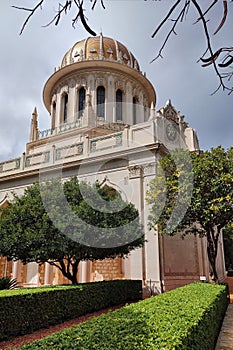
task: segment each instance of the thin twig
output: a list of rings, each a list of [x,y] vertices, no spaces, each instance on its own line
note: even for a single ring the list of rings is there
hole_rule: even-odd
[[[155,36],[161,28],[169,18],[170,16],[181,1],[182,0],[178,0],[174,5],[169,11],[165,18],[163,20],[156,29],[154,33],[153,33],[151,37],[154,38]]]
[[[19,34],[21,35],[23,32],[31,16],[33,16],[33,15],[38,8],[41,7],[44,1],[45,0],[41,0],[33,9],[26,8],[15,6],[11,6],[14,8],[27,11],[31,12],[26,19],[25,22],[24,22]]]
[[[207,42],[207,46],[208,50],[210,53],[211,57],[214,57],[214,55],[211,44],[210,36],[208,30],[207,23],[205,19],[201,9],[196,0],[191,0],[199,14],[200,17],[203,24],[203,27]],[[215,72],[219,78],[220,82],[220,87],[218,87],[216,91],[213,93],[212,94],[216,93],[222,85],[223,90],[227,89],[228,90],[232,90],[226,86],[225,85],[222,77],[219,71],[218,70],[215,60],[213,60],[212,64],[213,64]]]
[[[63,14],[67,14],[71,9],[72,5],[75,4],[77,8],[77,12],[73,20],[72,21],[72,25],[74,28],[79,18],[85,30],[89,33],[94,36],[96,36],[96,34],[90,27],[87,23],[87,20],[84,14],[85,10],[83,6],[84,2],[83,0],[66,0],[62,2],[64,3],[58,3],[58,9],[56,15],[51,19],[49,23],[43,26],[43,27],[47,27],[51,25],[53,22],[56,26],[59,24]],[[23,25],[20,31],[20,35],[22,34],[30,18],[31,18],[38,8],[42,7],[42,4],[46,1],[44,0],[40,0],[34,8],[30,8],[15,6],[11,6],[14,8],[25,11],[30,12],[23,24]],[[101,5],[105,10],[104,0],[100,0]],[[93,3],[92,8],[93,10],[98,0],[94,0],[94,5]]]
[[[95,6],[96,6],[97,0],[94,0],[94,2],[91,9],[94,10]],[[101,4],[101,6],[105,9],[106,9],[104,3],[104,1],[102,0],[100,0]],[[93,1],[91,0],[90,0],[91,2]]]
[[[78,11],[78,12],[74,19],[72,19],[72,24],[73,28],[75,28],[75,24],[76,24],[80,15],[80,11]],[[74,0],[76,6],[79,8],[79,3],[78,5],[77,0]]]
[[[47,24],[42,27],[47,27],[51,25],[54,21],[56,26],[59,24],[61,17],[61,16],[64,11],[66,15],[67,11],[67,10],[69,6],[69,11],[72,5],[72,1],[68,2],[67,0],[65,5],[63,5],[59,3],[59,7],[58,8],[57,13],[48,24]]]
[[[83,26],[86,30],[86,31],[90,33],[91,35],[96,36],[96,34],[89,26],[86,21],[84,14],[83,7],[82,8],[83,3],[83,1],[79,6],[79,15],[81,22]]]
[[[224,12],[223,17],[218,27],[214,33],[214,35],[217,34],[224,24],[226,20],[227,16],[227,11],[228,13],[227,6],[227,1],[225,0],[223,2],[224,8]]]
[[[233,57],[232,55],[228,55],[227,58],[228,58],[227,62],[225,59],[225,62],[220,63],[217,65],[221,68],[224,68],[230,66],[233,62]]]
[[[175,20],[173,20],[174,23],[171,29],[168,33],[160,49],[158,54],[150,63],[154,62],[154,61],[160,57],[162,58],[162,52],[168,41],[172,33],[174,33],[176,35],[175,29],[179,20],[180,20],[185,12],[187,7],[189,6],[189,2],[191,1],[186,1],[185,5],[184,6],[180,12],[178,16]]]
[[[214,0],[213,2],[207,9],[203,14],[204,17],[210,10],[218,1],[219,0]],[[198,23],[201,19],[201,17],[199,17],[196,21],[195,23],[194,21],[194,24]]]

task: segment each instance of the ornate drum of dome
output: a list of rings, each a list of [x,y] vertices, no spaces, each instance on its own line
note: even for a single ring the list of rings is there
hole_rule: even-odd
[[[129,125],[143,122],[149,118],[149,110],[151,105],[155,106],[156,100],[156,96],[154,88],[152,84],[140,70],[139,64],[135,57],[127,47],[113,38],[105,37],[102,34],[96,37],[92,37],[76,42],[65,54],[62,60],[61,65],[50,77],[47,81],[44,87],[43,94],[44,103],[51,117],[51,128],[58,127],[62,124],[71,123],[82,116],[87,102],[93,109],[93,113],[98,117],[104,118],[106,122],[115,122],[119,121]],[[145,111],[142,113],[137,113],[139,117],[134,117],[136,110],[141,110]],[[101,111],[99,105],[102,104]]]

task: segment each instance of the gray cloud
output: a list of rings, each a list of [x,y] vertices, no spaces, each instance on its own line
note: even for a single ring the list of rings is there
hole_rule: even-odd
[[[227,93],[219,92],[213,96],[209,96],[218,85],[218,80],[211,68],[201,68],[200,64],[196,62],[205,49],[205,43],[200,25],[192,25],[194,19],[182,23],[178,29],[178,35],[173,37],[168,43],[164,53],[164,58],[150,64],[150,60],[155,57],[163,39],[162,32],[156,40],[149,37],[168,8],[168,1],[117,1],[106,1],[106,11],[99,5],[94,12],[87,13],[90,25],[98,32],[102,30],[104,35],[113,37],[122,42],[132,51],[139,60],[142,71],[146,71],[148,77],[154,85],[157,95],[157,109],[163,106],[170,97],[175,108],[185,115],[189,124],[197,130],[202,148],[206,149],[221,144],[226,148],[232,145],[233,133],[233,95],[229,97]],[[0,65],[0,137],[1,141],[0,158],[2,160],[21,155],[25,148],[25,144],[28,140],[31,114],[36,105],[38,109],[40,129],[49,128],[49,116],[43,105],[42,98],[43,85],[53,72],[54,67],[59,65],[65,52],[77,41],[89,36],[78,23],[76,30],[72,28],[69,16],[63,19],[58,27],[53,26],[42,28],[44,24],[48,23],[53,8],[51,3],[31,19],[22,36],[17,35],[27,13],[10,8],[12,4],[33,6],[29,0],[12,0],[10,5],[7,1],[1,4],[0,23],[0,42],[1,46]],[[221,35],[216,38],[216,48],[225,41],[227,45],[232,44],[232,5],[229,11],[229,20],[226,24]],[[216,25],[217,20],[213,22],[213,29]]]

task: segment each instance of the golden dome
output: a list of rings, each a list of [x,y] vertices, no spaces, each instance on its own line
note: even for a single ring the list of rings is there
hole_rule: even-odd
[[[96,37],[90,37],[74,44],[74,45],[65,55],[62,60],[61,67],[63,67],[79,61],[94,60],[104,60],[116,62],[126,65],[139,71],[140,70],[138,62],[133,55],[123,44],[116,40],[111,38],[105,37],[101,34]]]

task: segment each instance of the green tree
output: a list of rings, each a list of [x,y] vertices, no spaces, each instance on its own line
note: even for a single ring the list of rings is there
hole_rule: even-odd
[[[210,151],[206,151],[199,154],[192,152],[188,153],[183,151],[178,150],[171,154],[164,157],[161,161],[157,177],[150,182],[147,194],[147,200],[151,207],[151,213],[149,219],[152,226],[158,224],[163,234],[168,234],[173,235],[182,231],[184,235],[191,233],[198,234],[207,238],[207,252],[214,280],[217,282],[218,278],[216,267],[216,259],[218,251],[219,239],[221,231],[228,223],[232,222],[233,210],[233,148],[225,150],[220,146]]]
[[[97,184],[91,185],[78,182],[77,178],[73,178],[62,185],[61,180],[54,179],[41,183],[36,183],[26,189],[21,197],[15,196],[8,208],[2,209],[0,224],[0,254],[10,259],[20,260],[24,263],[35,262],[42,264],[46,262],[58,268],[73,284],[77,283],[78,262],[88,260],[101,260],[107,258],[124,257],[132,250],[143,245],[144,240],[141,226],[139,222],[138,212],[132,204],[124,202],[118,192],[110,187]]]

